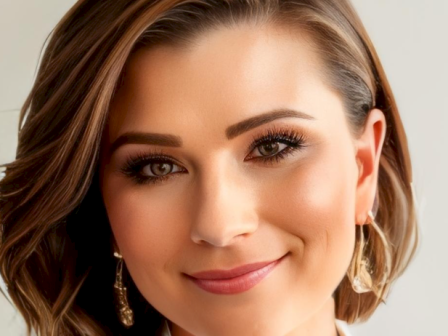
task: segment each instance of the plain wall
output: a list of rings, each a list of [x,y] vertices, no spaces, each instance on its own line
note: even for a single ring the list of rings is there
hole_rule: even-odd
[[[414,183],[421,227],[422,241],[416,257],[405,274],[396,282],[385,305],[381,305],[368,322],[350,328],[354,336],[448,335],[446,319],[448,296],[447,286],[448,280],[448,245],[445,240],[448,235],[448,218],[446,214],[448,182],[448,104],[445,98],[448,91],[448,37],[448,0],[353,0],[355,5],[376,47],[394,91],[407,133],[414,167]],[[32,86],[40,51],[49,32],[75,1],[71,0],[0,0],[0,164],[14,160],[17,142],[18,112]],[[0,294],[0,336],[25,335],[22,319]]]

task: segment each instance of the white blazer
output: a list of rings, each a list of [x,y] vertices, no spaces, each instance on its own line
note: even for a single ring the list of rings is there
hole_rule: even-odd
[[[336,319],[335,321],[336,327],[337,330],[340,336],[351,336],[347,323],[344,321]],[[164,322],[159,330],[157,331],[156,336],[172,336],[169,328],[167,320],[165,318]]]

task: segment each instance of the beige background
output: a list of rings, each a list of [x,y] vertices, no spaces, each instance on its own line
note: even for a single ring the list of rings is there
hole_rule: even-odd
[[[422,244],[417,256],[406,273],[395,283],[386,305],[382,305],[371,319],[362,325],[349,327],[355,336],[448,335],[446,319],[448,298],[448,273],[447,269],[448,245],[446,241],[448,234],[448,217],[445,212],[448,202],[448,104],[446,98],[448,91],[448,36],[448,0],[353,0],[379,53],[396,95],[409,140],[414,166],[414,181],[421,222]],[[0,0],[0,164],[14,160],[17,142],[18,112],[32,86],[40,51],[49,32],[75,1],[71,0]],[[0,336],[25,335],[24,327],[21,318],[4,298],[0,296]]]

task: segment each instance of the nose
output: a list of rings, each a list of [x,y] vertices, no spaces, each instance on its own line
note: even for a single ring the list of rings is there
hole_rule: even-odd
[[[210,167],[201,177],[199,184],[199,190],[196,201],[196,215],[193,219],[191,230],[191,237],[192,241],[198,244],[207,244],[218,247],[223,247],[234,243],[243,237],[255,232],[258,226],[258,220],[254,210],[253,204],[254,200],[250,195],[250,188],[247,181],[237,172],[237,169],[233,169],[227,165],[223,163],[214,165],[213,171]]]

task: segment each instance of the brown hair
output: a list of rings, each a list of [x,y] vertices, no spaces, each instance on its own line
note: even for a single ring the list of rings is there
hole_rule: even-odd
[[[376,52],[360,20],[348,0],[79,0],[55,27],[44,53],[34,85],[20,112],[19,135],[16,159],[6,165],[5,177],[0,182],[0,222],[3,230],[0,254],[1,274],[7,285],[10,296],[28,325],[41,335],[137,335],[153,333],[159,326],[163,318],[140,294],[128,275],[129,300],[135,314],[136,325],[127,330],[121,327],[113,309],[113,285],[116,265],[112,255],[112,236],[99,188],[98,171],[102,137],[108,116],[109,105],[119,85],[126,61],[135,50],[165,44],[186,48],[193,45],[198,35],[209,30],[241,24],[272,24],[284,27],[301,29],[309,32],[322,58],[328,81],[343,99],[354,136],[362,129],[369,111],[375,107],[384,111],[387,123],[387,133],[380,161],[377,195],[378,209],[376,219],[390,246],[391,263],[383,293],[379,299],[372,293],[356,294],[346,276],[335,291],[336,317],[350,323],[368,319],[386,296],[387,290],[395,279],[401,275],[414,255],[419,240],[411,185],[412,171],[406,137],[392,92]],[[382,269],[386,252],[377,236],[367,230],[366,235],[371,236],[367,251],[377,269]]]

